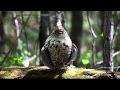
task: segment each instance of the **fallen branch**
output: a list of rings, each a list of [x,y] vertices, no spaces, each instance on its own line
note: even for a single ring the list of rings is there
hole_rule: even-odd
[[[115,52],[112,56],[113,58],[117,55],[120,54],[120,51]]]

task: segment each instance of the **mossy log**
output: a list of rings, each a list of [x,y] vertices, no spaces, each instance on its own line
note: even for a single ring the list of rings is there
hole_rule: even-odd
[[[116,79],[120,77],[120,74],[118,73],[108,73],[103,70],[88,69],[82,68],[71,68],[56,70],[52,70],[44,66],[39,66],[41,67],[33,67],[25,68],[21,67],[7,68],[1,68],[0,71],[0,79],[103,79],[101,78],[110,79]]]

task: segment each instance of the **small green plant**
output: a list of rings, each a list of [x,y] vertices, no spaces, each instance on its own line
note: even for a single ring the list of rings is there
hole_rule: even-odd
[[[24,44],[22,40],[18,39],[18,45],[17,49],[19,52],[19,54],[12,55],[8,57],[8,59],[4,64],[3,66],[6,67],[14,66],[15,65],[20,66],[24,66],[24,61],[25,61],[27,57],[31,56],[31,53],[26,49],[26,45]],[[0,57],[0,63],[4,58],[5,57]]]
[[[23,57],[15,55],[12,55],[12,56],[8,58],[8,60],[4,65],[5,67],[9,67],[15,65],[22,65],[23,63],[23,59],[24,61]]]
[[[89,64],[91,62],[89,60],[91,59],[92,53],[93,52],[89,51],[85,53],[82,55],[82,62],[84,66],[85,64],[85,66]]]
[[[15,65],[21,66],[22,65],[23,66],[24,65],[24,61],[26,58],[27,57],[31,55],[31,53],[26,50],[25,50],[23,51],[22,51],[21,55],[12,55],[8,58],[7,62],[2,66],[9,67]],[[0,57],[0,61],[4,60],[2,59],[4,58]]]
[[[4,57],[2,56],[0,56],[0,63],[3,61]]]

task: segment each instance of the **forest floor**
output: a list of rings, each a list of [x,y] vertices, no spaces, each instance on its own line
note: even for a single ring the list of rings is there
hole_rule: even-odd
[[[120,74],[119,72],[109,73],[111,72],[106,72],[103,70],[90,69],[80,68],[69,68],[65,69],[55,70],[50,69],[45,66],[38,66],[36,67],[31,67],[27,68],[21,67],[3,68],[0,69],[0,79],[120,79]]]

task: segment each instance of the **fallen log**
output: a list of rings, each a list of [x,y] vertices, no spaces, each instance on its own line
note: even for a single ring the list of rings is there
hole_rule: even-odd
[[[107,73],[106,71],[102,70],[91,69],[79,68],[70,68],[55,70],[50,69],[45,66],[41,66],[37,67],[30,67],[26,68],[24,67],[20,67],[4,68],[0,68],[0,79],[116,79],[120,78],[120,73]]]

